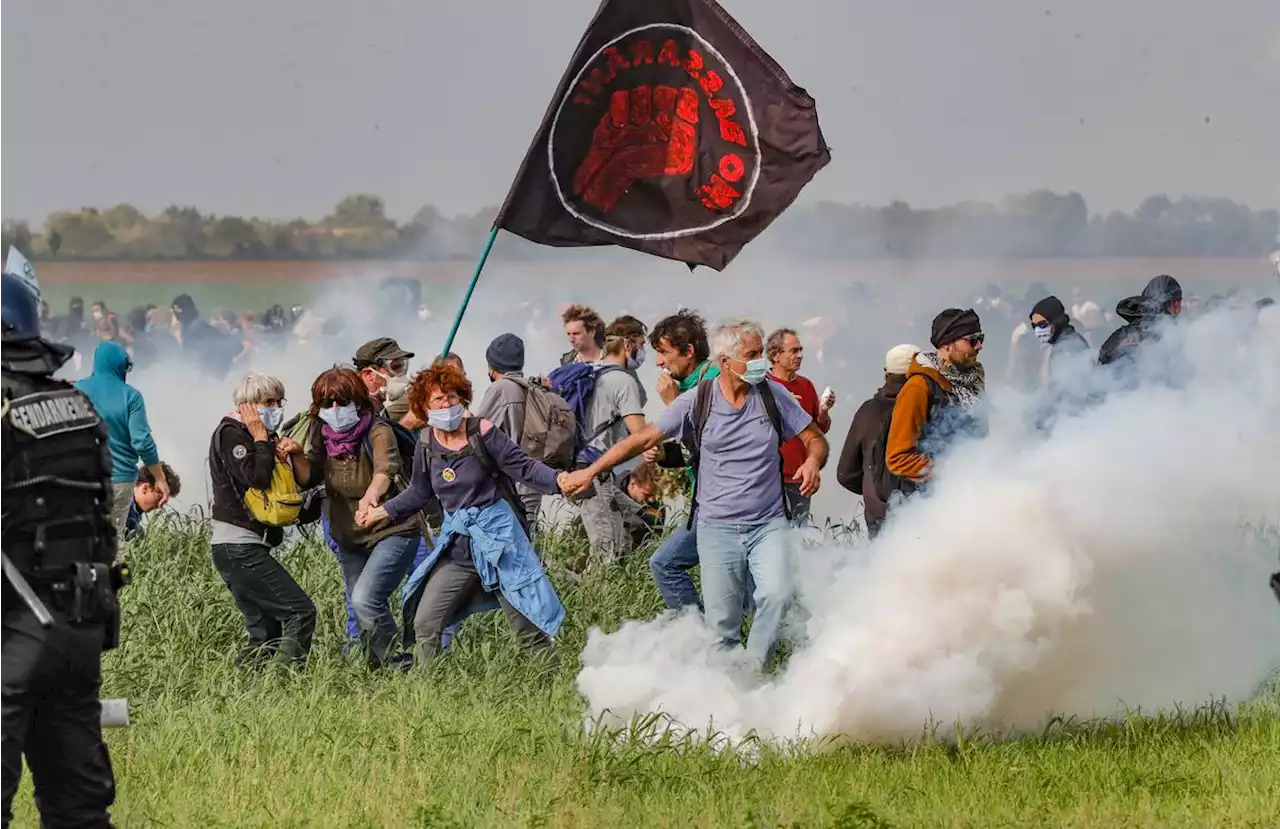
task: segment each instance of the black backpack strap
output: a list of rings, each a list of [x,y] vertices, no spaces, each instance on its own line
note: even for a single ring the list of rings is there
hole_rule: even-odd
[[[582,446],[587,446],[593,441],[602,435],[616,424],[624,419],[620,414],[600,426],[589,435],[583,435]],[[593,380],[597,381],[601,376],[615,371],[622,371],[621,367],[612,364],[596,368]],[[590,400],[584,400],[584,411],[590,404]],[[593,385],[591,396],[593,399],[596,392],[595,386]],[[585,425],[585,423],[579,425],[579,431]]]
[[[780,449],[784,441],[782,421],[780,411],[772,389],[772,381],[767,379],[755,387],[759,390],[762,403],[773,426],[777,437],[779,449],[778,456],[779,477],[783,484],[783,505],[785,517],[790,521],[792,520],[792,509],[786,497],[785,478],[783,474],[783,461]]]
[[[701,437],[710,413],[713,400],[715,378],[700,380],[697,386],[691,414],[693,428],[688,442],[689,456],[688,464],[693,473],[694,479],[687,525],[688,530],[693,530],[700,476],[698,472],[700,457]]]
[[[777,435],[779,446],[784,442],[782,421],[780,411],[772,390],[770,380],[755,386],[760,392],[763,405]]]
[[[501,495],[510,505],[527,536],[532,539],[533,535],[522,503],[509,476],[498,468],[484,443],[481,431],[481,418],[471,417],[466,420],[466,432],[468,444],[477,460],[495,483]]]

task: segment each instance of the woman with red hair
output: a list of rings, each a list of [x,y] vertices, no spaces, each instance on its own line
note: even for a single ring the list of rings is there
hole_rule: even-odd
[[[530,457],[490,421],[465,416],[473,395],[470,382],[452,365],[438,364],[414,377],[409,392],[411,413],[428,423],[416,450],[412,480],[404,492],[380,506],[372,506],[359,517],[363,525],[402,521],[420,511],[433,495],[438,497],[446,515],[434,549],[412,574],[405,590],[406,603],[417,601],[414,624],[418,661],[427,663],[439,654],[441,634],[449,624],[471,613],[501,605],[524,648],[532,653],[549,653],[565,612],[533,548],[513,481],[545,494],[558,493],[559,472]]]
[[[388,494],[394,495],[394,481],[411,461],[400,457],[393,427],[375,417],[375,407],[360,376],[351,368],[334,368],[319,375],[313,383],[310,414],[322,425],[313,431],[306,457],[309,470],[307,486],[325,485],[325,509],[366,654],[371,669],[395,661],[398,631],[388,600],[407,573],[424,529],[417,510],[406,512],[395,521],[357,522],[357,515],[377,505]]]

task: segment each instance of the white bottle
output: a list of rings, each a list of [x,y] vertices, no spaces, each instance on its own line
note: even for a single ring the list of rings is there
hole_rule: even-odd
[[[129,718],[128,699],[100,699],[101,713],[100,723],[102,727],[124,727],[129,725]]]

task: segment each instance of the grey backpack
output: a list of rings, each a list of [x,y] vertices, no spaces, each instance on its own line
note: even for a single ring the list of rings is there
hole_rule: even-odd
[[[572,469],[574,465],[575,449],[576,419],[569,405],[563,398],[540,385],[525,378],[508,377],[526,390],[525,410],[520,447],[531,457],[557,469]]]

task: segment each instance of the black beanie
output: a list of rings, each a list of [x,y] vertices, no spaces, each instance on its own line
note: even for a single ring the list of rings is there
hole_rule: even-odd
[[[977,313],[972,309],[966,310],[951,308],[943,311],[936,316],[932,324],[931,343],[936,348],[976,334],[981,333],[981,324]]]
[[[486,358],[488,366],[495,371],[503,373],[522,371],[524,367],[525,357],[525,350],[523,341],[517,335],[506,333],[497,337],[491,342],[486,351]]]
[[[1052,295],[1038,301],[1032,309],[1029,317],[1038,314],[1042,316],[1057,328],[1069,324],[1070,320],[1063,304],[1057,297]]]

